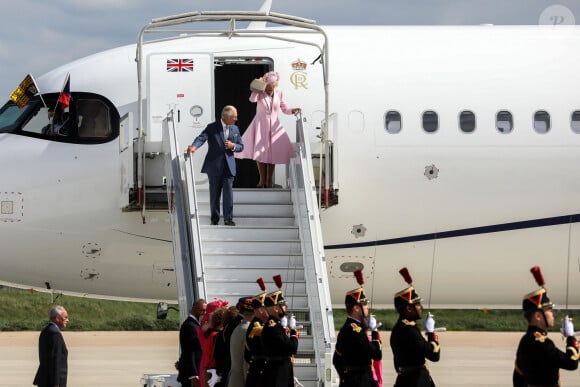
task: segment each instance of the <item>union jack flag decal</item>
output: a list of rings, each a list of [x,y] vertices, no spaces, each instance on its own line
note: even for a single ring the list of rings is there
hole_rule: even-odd
[[[194,69],[194,59],[186,59],[180,58],[178,59],[167,59],[166,68],[167,72],[192,72]]]

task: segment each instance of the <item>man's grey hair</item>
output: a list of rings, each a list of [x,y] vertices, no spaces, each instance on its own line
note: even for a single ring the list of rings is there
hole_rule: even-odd
[[[233,116],[236,109],[233,105],[227,105],[223,108],[221,116],[224,117],[229,117]]]
[[[51,308],[49,315],[49,319],[52,321],[58,316],[60,316],[63,312],[65,310],[63,306],[58,305]]]

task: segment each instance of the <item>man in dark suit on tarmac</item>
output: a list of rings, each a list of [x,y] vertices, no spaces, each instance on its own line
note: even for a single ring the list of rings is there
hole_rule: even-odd
[[[178,371],[178,380],[183,387],[199,386],[199,373],[202,350],[197,334],[197,327],[200,326],[200,320],[205,313],[207,305],[205,299],[198,299],[192,307],[189,315],[183,322],[180,328],[179,343],[180,341],[181,354],[177,365]]]
[[[49,316],[50,322],[42,331],[39,338],[39,367],[34,379],[33,384],[40,387],[66,387],[67,382],[68,364],[67,366],[68,351],[63,337],[61,333],[61,329],[65,328],[68,322],[68,312],[61,306],[56,306],[51,309]]]
[[[208,151],[202,167],[202,172],[207,174],[209,179],[211,218],[211,225],[217,225],[220,217],[220,211],[219,207],[220,199],[223,189],[223,207],[224,225],[235,226],[233,219],[233,182],[236,175],[236,166],[234,152],[239,152],[243,150],[242,138],[238,128],[235,124],[237,117],[237,109],[229,104],[222,109],[221,120],[209,124],[187,149],[188,153],[192,154],[207,141],[208,145]]]

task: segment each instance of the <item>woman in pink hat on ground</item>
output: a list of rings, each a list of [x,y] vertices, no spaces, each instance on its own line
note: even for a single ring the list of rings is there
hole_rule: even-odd
[[[215,370],[216,366],[213,356],[214,345],[216,336],[222,328],[222,320],[228,304],[228,301],[218,299],[208,303],[206,308],[206,312],[202,318],[201,325],[197,327],[197,332],[202,350],[202,355],[200,363],[199,382],[199,386],[207,387],[210,376],[208,370],[212,369]]]
[[[260,79],[266,83],[264,91],[252,91],[249,101],[257,103],[256,115],[242,136],[242,141],[244,145],[244,150],[235,154],[235,158],[252,159],[256,161],[259,174],[258,188],[271,188],[273,184],[272,180],[275,164],[288,164],[292,155],[293,147],[285,130],[278,118],[279,109],[286,114],[292,114],[300,112],[300,108],[288,108],[284,101],[282,91],[278,89],[279,74],[271,70]]]

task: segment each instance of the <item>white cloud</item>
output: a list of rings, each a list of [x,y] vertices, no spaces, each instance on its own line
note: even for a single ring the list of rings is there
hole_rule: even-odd
[[[79,9],[88,10],[119,10],[135,8],[139,6],[142,1],[136,0],[100,0],[96,1],[78,0],[61,0],[63,7],[74,7]]]

